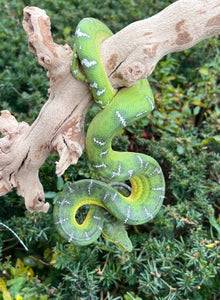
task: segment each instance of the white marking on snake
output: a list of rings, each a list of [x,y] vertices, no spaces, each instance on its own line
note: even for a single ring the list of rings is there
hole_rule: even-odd
[[[90,84],[90,87],[93,88],[98,88],[98,86],[97,82],[94,82]]]
[[[94,23],[94,21],[92,19],[88,18],[84,18],[84,20],[86,20],[90,22],[90,23]]]
[[[109,99],[106,105],[102,105],[102,108],[104,108],[108,106],[110,102],[110,101]]]
[[[97,225],[98,230],[102,231],[102,227],[99,225]]]
[[[91,239],[90,238],[87,231],[86,233],[85,231],[86,239],[87,240]]]
[[[112,177],[110,178],[114,178],[116,176],[120,176],[121,170],[121,164],[119,164],[118,169],[118,171],[116,172],[113,171],[112,173]]]
[[[146,98],[149,102],[151,105],[153,111],[155,107],[153,102],[151,98],[150,97],[146,95],[145,98],[146,96]]]
[[[65,199],[64,198],[60,204],[60,206],[62,206],[66,204],[72,204],[70,202]]]
[[[117,191],[112,198],[113,203],[114,202],[117,196]]]
[[[140,161],[140,168],[144,167],[143,166],[143,161],[140,155],[137,156]]]
[[[149,162],[148,161],[145,165],[144,170],[145,172],[147,170],[149,166]]]
[[[74,236],[72,232],[70,235],[69,233],[69,237],[70,237],[68,241],[70,243],[74,238]]]
[[[100,156],[101,159],[102,157],[102,156],[108,153],[109,149],[105,150],[107,151],[102,151],[104,152],[100,153],[99,157]]]
[[[105,88],[101,90],[97,90],[96,94],[98,95],[96,96],[100,96],[105,93],[106,89],[107,88]]]
[[[88,194],[90,197],[91,193],[91,189],[93,184],[93,180],[90,180],[90,184],[88,186]]]
[[[131,207],[129,206],[128,205],[128,209],[125,221],[124,220],[124,224],[126,224],[130,216],[130,211]]]
[[[103,103],[103,101],[101,100],[95,100],[96,103],[102,105]]]
[[[126,127],[126,121],[120,113],[119,111],[116,111],[116,114],[120,121],[123,126]]]
[[[132,176],[134,171],[133,169],[130,170],[128,170],[129,178],[129,179],[133,177]]]
[[[107,168],[107,165],[103,163],[100,165],[93,165],[93,167],[98,169],[99,168]]]
[[[136,118],[141,116],[146,113],[147,113],[147,110],[144,111],[140,113],[139,113],[135,116]]]
[[[75,75],[79,72],[77,68],[76,70],[73,70],[74,75]]]
[[[155,191],[164,191],[166,189],[163,187],[156,187],[158,188],[153,188],[150,190]]]
[[[93,218],[97,220],[101,220],[101,217],[97,216],[94,215]]]
[[[97,64],[97,61],[93,60],[89,60],[85,58],[81,60],[81,64],[84,65],[85,65],[85,67],[89,68]]]
[[[106,142],[102,142],[98,140],[94,137],[93,136],[93,141],[97,144],[101,146],[103,146],[107,143]]]
[[[103,199],[103,202],[106,202],[104,201],[108,198],[107,197],[111,195],[111,194],[107,191]]]
[[[66,218],[62,219],[58,220],[60,221],[55,222],[55,224],[60,224],[61,225],[67,221],[69,220],[69,218]]]
[[[161,169],[157,168],[155,168],[149,175],[149,177],[153,176],[156,172],[158,175],[161,174]]]
[[[88,33],[82,32],[80,28],[78,28],[75,33],[76,36],[79,37],[85,37],[90,38],[90,35],[86,34]]]
[[[68,187],[69,193],[72,194],[76,191],[73,189],[72,189],[69,185]]]
[[[147,216],[147,218],[151,218],[152,219],[153,218],[153,214],[148,211],[146,207],[144,207],[145,212]]]

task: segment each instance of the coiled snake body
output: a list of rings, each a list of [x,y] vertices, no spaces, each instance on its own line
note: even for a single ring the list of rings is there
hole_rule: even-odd
[[[117,92],[110,84],[100,57],[100,43],[113,34],[102,22],[92,18],[85,18],[79,24],[76,29],[74,57],[71,69],[74,76],[89,85],[96,103],[103,109],[91,122],[88,129],[86,139],[86,149],[88,158],[98,174],[110,181],[122,181],[130,180],[132,189],[131,194],[126,196],[120,193],[116,187],[107,184],[96,180],[83,180],[72,183],[60,194],[54,208],[54,219],[58,232],[68,241],[78,245],[86,245],[95,241],[102,234],[107,239],[115,243],[121,250],[132,251],[132,245],[125,229],[125,224],[139,225],[149,221],[157,214],[163,202],[165,191],[165,184],[163,174],[159,165],[152,157],[142,154],[127,152],[117,152],[112,149],[111,142],[115,135],[128,125],[137,120],[144,117],[154,109],[154,99],[147,80],[143,79],[131,87],[121,89]],[[91,204],[87,217],[82,224],[78,224],[76,220],[77,209],[86,204]],[[84,72],[80,71],[79,63],[80,62]]]

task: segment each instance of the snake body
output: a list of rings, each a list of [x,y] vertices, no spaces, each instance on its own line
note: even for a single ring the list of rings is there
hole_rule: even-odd
[[[132,189],[130,195],[125,196],[115,187],[96,180],[83,180],[72,183],[60,194],[54,208],[54,219],[58,232],[68,241],[78,245],[86,245],[92,243],[102,234],[104,238],[113,242],[122,250],[132,251],[132,246],[125,228],[126,224],[138,225],[150,221],[158,212],[163,202],[165,191],[165,183],[162,171],[158,163],[151,157],[143,154],[128,152],[118,152],[113,150],[111,145],[113,139],[123,128],[137,120],[144,117],[154,109],[154,99],[147,80],[143,79],[131,87],[115,90],[110,84],[100,57],[100,43],[113,34],[102,22],[92,18],[85,18],[77,26],[75,38],[75,47],[71,71],[76,78],[84,82],[91,88],[95,102],[103,109],[95,117],[90,124],[86,136],[86,149],[88,158],[97,173],[109,181],[123,182],[130,179]],[[85,204],[90,204],[90,208],[85,220],[82,224],[77,224],[76,215],[78,209]]]

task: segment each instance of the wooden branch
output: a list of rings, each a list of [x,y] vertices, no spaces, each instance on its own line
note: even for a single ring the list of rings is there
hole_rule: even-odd
[[[64,171],[68,168],[70,164],[75,164],[82,153],[84,148],[84,134],[83,132],[85,115],[92,103],[92,98],[90,92],[86,86],[73,78],[70,71],[70,67],[72,56],[72,51],[68,45],[63,46],[55,44],[51,37],[49,18],[43,10],[35,7],[25,7],[24,12],[23,26],[28,38],[29,44],[29,48],[35,56],[40,65],[48,69],[48,78],[50,81],[49,98],[47,102],[43,107],[36,121],[30,126],[23,122],[19,124],[12,115],[7,111],[1,112],[0,123],[0,130],[4,137],[0,141],[0,169],[1,173],[0,188],[0,195],[6,194],[16,187],[18,194],[24,197],[26,208],[30,211],[46,212],[50,206],[47,202],[45,205],[45,199],[43,189],[38,177],[39,169],[49,155],[53,152],[58,152],[60,159],[56,166],[56,172],[58,176],[62,175]]]
[[[26,208],[30,211],[47,212],[49,205],[45,201],[43,188],[38,177],[39,169],[51,153],[58,152],[60,159],[56,166],[56,173],[59,177],[72,164],[76,164],[84,149],[84,122],[85,114],[93,103],[91,94],[87,87],[79,81],[75,80],[70,71],[72,51],[68,45],[58,45],[53,42],[50,30],[50,21],[44,10],[34,7],[25,7],[24,12],[23,26],[28,38],[29,50],[34,54],[39,64],[48,70],[48,79],[50,80],[49,99],[43,107],[36,121],[30,126],[24,122],[18,123],[14,117],[7,111],[2,111],[0,118],[0,131],[4,137],[0,139],[0,195],[4,195],[16,187],[18,194],[24,197]],[[115,87],[129,86],[152,73],[158,61],[168,53],[184,50],[204,39],[220,33],[220,0],[178,0],[167,8],[151,18],[133,23],[105,41],[101,46],[101,55],[111,83]]]
[[[101,47],[101,54],[107,72],[112,85],[116,88],[123,86],[131,86],[142,78],[148,77],[153,71],[156,65],[161,58],[167,54],[184,50],[190,48],[199,42],[212,36],[220,34],[220,0],[180,0],[175,2],[159,13],[150,18],[132,23],[113,36],[104,41]]]

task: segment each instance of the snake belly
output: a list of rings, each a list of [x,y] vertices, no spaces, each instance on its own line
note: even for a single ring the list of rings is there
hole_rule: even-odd
[[[71,70],[74,76],[88,85],[92,91],[95,102],[103,109],[97,114],[90,124],[86,136],[86,150],[88,158],[96,172],[110,182],[122,182],[130,180],[132,190],[129,196],[125,196],[112,186],[96,180],[80,180],[69,185],[59,196],[54,208],[54,219],[58,232],[68,241],[78,245],[87,245],[95,241],[100,235],[116,244],[122,250],[132,251],[132,246],[125,228],[126,224],[138,225],[150,221],[159,211],[163,202],[165,191],[165,183],[162,171],[158,163],[151,157],[144,154],[129,152],[117,152],[112,149],[112,140],[122,129],[139,119],[145,117],[154,109],[154,99],[148,81],[143,79],[131,87],[121,89],[117,91],[111,86],[100,57],[100,43],[113,34],[102,22],[92,18],[86,18],[81,21],[76,29],[74,54]],[[79,208],[90,203],[90,209],[82,225],[77,223],[76,214]]]

